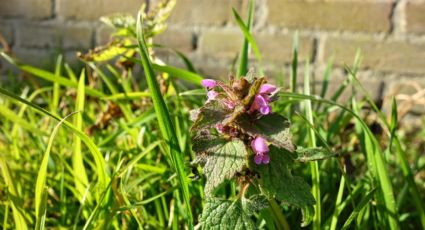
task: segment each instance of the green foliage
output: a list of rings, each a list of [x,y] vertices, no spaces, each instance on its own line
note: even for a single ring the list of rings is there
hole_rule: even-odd
[[[209,142],[209,145],[202,145],[207,148],[196,148],[196,152],[203,153],[201,157],[207,159],[201,159],[206,162],[203,166],[203,172],[206,177],[206,182],[204,191],[207,196],[211,195],[214,189],[224,182],[225,180],[234,178],[235,174],[242,171],[243,168],[246,163],[246,158],[248,154],[243,142],[241,140],[235,139],[230,141],[223,139],[212,139],[208,137],[201,136],[194,139],[194,145],[201,145],[196,143],[199,141]],[[203,139],[205,140],[198,140]]]
[[[261,117],[253,122],[248,119],[241,119],[238,123],[242,129],[248,133],[253,136],[261,136],[263,137],[275,146],[286,149],[291,152],[294,151],[294,147],[292,143],[290,129],[290,124],[289,120],[285,117],[278,114],[269,114],[271,115]]]
[[[204,229],[235,229],[239,230],[250,229],[255,229],[255,225],[247,214],[244,210],[242,203],[239,199],[234,201],[227,200],[223,200],[211,198],[207,198],[203,212],[201,216],[200,221]]]
[[[272,146],[269,153],[272,160],[269,165],[260,165],[256,166],[256,169],[259,173],[259,181],[260,187],[269,198],[276,198],[286,204],[293,205],[299,208],[311,206],[316,202],[310,192],[311,188],[302,178],[293,176],[291,174],[291,169],[295,158],[294,154],[284,149],[280,149]]]

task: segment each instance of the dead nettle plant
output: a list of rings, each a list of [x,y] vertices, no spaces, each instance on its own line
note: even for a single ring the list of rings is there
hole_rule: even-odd
[[[316,159],[317,154],[324,156],[322,149],[301,149],[297,151],[291,140],[290,121],[285,117],[277,113],[273,113],[272,104],[278,97],[279,88],[274,85],[267,83],[266,77],[256,77],[251,72],[248,76],[237,79],[231,77],[228,83],[211,79],[205,79],[201,82],[207,91],[208,98],[202,107],[192,112],[191,117],[194,122],[191,129],[193,146],[193,151],[197,154],[193,164],[201,166],[206,179],[205,191],[206,203],[200,221],[203,227],[214,226],[221,226],[251,229],[255,226],[250,217],[256,212],[271,205],[275,208],[278,207],[275,200],[300,208],[303,212],[303,225],[309,224],[311,216],[314,212],[313,207],[315,200],[311,193],[311,188],[301,177],[293,176],[290,170],[297,161],[306,161]],[[233,199],[225,199],[214,196],[215,192],[227,180],[235,180],[239,187],[239,194]],[[285,225],[282,212],[279,208],[273,214],[276,220],[281,220],[280,225]]]
[[[290,122],[286,117],[273,112],[272,105],[278,98],[279,88],[267,82],[260,67],[258,76],[254,71],[248,71],[248,55],[251,47],[258,62],[262,60],[259,50],[250,32],[253,23],[254,1],[250,0],[248,18],[246,24],[234,9],[233,14],[244,36],[239,63],[237,77],[230,76],[228,82],[210,79],[201,80],[201,84],[207,91],[207,99],[204,105],[191,112],[191,118],[194,122],[191,128],[192,142],[192,149],[196,156],[192,164],[196,167],[201,167],[207,181],[204,188],[205,198],[205,203],[199,222],[203,229],[217,228],[254,229],[258,227],[254,222],[252,216],[256,215],[264,209],[269,209],[276,228],[281,229],[290,229],[280,205],[290,205],[302,210],[303,215],[302,226],[306,226],[312,221],[317,221],[320,211],[315,214],[315,208],[316,200],[312,193],[312,188],[300,177],[292,175],[292,168],[296,162],[307,162],[327,158],[333,156],[329,151],[322,148],[308,148],[296,147],[291,140]],[[232,195],[223,197],[221,188],[226,184],[230,184]],[[239,188],[235,188],[235,183]]]

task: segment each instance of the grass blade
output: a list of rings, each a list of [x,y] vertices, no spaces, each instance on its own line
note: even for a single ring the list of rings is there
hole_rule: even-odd
[[[201,85],[200,83],[203,78],[203,77],[195,73],[189,71],[174,67],[166,65],[164,65],[152,64],[153,69],[158,71],[170,74],[172,77],[176,77],[187,81],[197,85]]]
[[[293,39],[293,57],[291,67],[291,77],[290,88],[290,92],[295,93],[296,93],[297,77],[298,59],[299,40],[298,32],[299,31],[295,32]]]
[[[74,137],[74,150],[72,156],[72,164],[74,176],[74,181],[77,191],[79,195],[78,199],[80,203],[88,185],[88,179],[84,165],[83,160],[81,144],[81,138],[76,135]],[[79,130],[82,131],[83,122],[82,113],[84,111],[85,101],[85,76],[84,71],[82,71],[80,77],[77,91],[76,106],[75,111],[80,111],[80,113],[76,115],[74,122],[75,127]]]
[[[47,169],[50,153],[53,143],[55,136],[63,122],[70,116],[76,113],[75,112],[68,115],[64,118],[60,120],[60,122],[56,125],[51,134],[45,151],[43,157],[37,176],[35,192],[35,205],[36,221],[36,225],[35,229],[44,229],[44,225],[46,216],[46,212],[47,206],[46,208],[47,191],[46,187]]]
[[[0,105],[0,114],[3,118],[4,119],[12,121],[15,123],[14,130],[17,125],[21,126],[22,128],[39,135],[46,135],[46,133],[42,131],[38,128],[33,125],[33,124],[28,122],[28,121],[21,117],[16,115],[15,112],[6,107],[2,105]]]
[[[60,85],[56,82],[54,82],[53,85],[53,91],[51,107],[51,112],[53,113],[57,113],[54,111],[58,108],[60,97]],[[60,54],[57,59],[55,71],[55,77],[60,77],[61,73],[62,56]]]
[[[324,78],[320,94],[320,96],[324,98],[328,89],[329,84],[329,80],[331,75],[333,65],[333,61],[331,58],[328,63],[326,67],[325,73],[324,74]]]
[[[239,62],[239,66],[238,70],[237,77],[245,76],[247,74],[248,70],[248,66],[249,50],[250,50],[249,43],[248,39],[245,37],[243,41]],[[254,0],[250,0],[249,2],[249,6],[247,23],[247,29],[250,33],[253,25],[253,18],[255,1]]]
[[[164,140],[169,144],[171,157],[178,177],[186,207],[189,229],[193,229],[193,218],[190,203],[190,198],[188,182],[184,166],[184,155],[180,152],[179,143],[167,108],[156,80],[154,71],[145,42],[142,24],[141,12],[140,11],[137,20],[137,37],[141,58],[142,65],[144,69],[145,75],[152,98],[160,129]]]
[[[321,229],[321,208],[320,185],[320,181],[319,166],[317,161],[312,161],[314,162],[310,162],[311,171],[312,187],[312,193],[316,201],[316,203],[314,207],[315,211],[313,218],[313,229]],[[309,65],[306,61],[304,80],[304,95],[310,95],[310,80]],[[310,100],[306,100],[305,103],[306,116],[308,120],[308,122],[314,126],[312,106]],[[317,148],[315,133],[313,129],[309,127],[308,132],[308,136],[310,147]]]
[[[19,192],[16,187],[19,183],[13,179],[8,166],[4,157],[0,157],[0,166],[3,176],[5,183],[7,186],[7,190],[9,194],[11,202],[10,202],[12,209],[12,213],[16,229],[20,229],[24,230],[28,229],[26,221],[22,211],[22,206],[21,208],[19,204],[24,203],[20,200],[20,196]]]
[[[334,212],[332,216],[332,221],[330,226],[330,230],[335,230],[337,226],[338,218],[339,215],[342,209],[341,203],[344,190],[345,178],[344,176],[341,176],[339,188],[337,196],[335,203],[335,208]]]
[[[254,38],[253,37],[250,32],[248,27],[245,24],[235,9],[232,9],[233,15],[238,25],[243,33],[245,38],[249,43],[259,64],[259,71],[260,75],[264,75],[264,73],[262,69],[262,59],[261,55]]]
[[[362,209],[372,200],[375,190],[374,188],[373,190],[368,193],[355,208],[347,220],[344,224],[342,228],[343,230],[348,228],[351,223],[357,216]]]
[[[111,101],[120,100],[139,100],[144,97],[150,97],[150,94],[147,92],[131,92],[127,93],[118,93],[102,97],[101,99],[104,100],[108,101],[113,100]]]

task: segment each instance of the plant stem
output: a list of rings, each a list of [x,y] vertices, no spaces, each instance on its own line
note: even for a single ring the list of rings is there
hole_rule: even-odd
[[[271,199],[269,202],[271,210],[271,212],[275,221],[275,222],[277,229],[290,230],[289,224],[288,223],[279,206],[276,201],[277,200]]]

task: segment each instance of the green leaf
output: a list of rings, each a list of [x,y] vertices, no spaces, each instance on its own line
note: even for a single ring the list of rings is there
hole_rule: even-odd
[[[312,195],[310,186],[300,177],[291,176],[291,166],[293,163],[295,157],[293,153],[291,153],[284,149],[280,149],[270,145],[270,163],[266,165],[258,165],[255,169],[260,173],[259,183],[264,194],[271,199],[276,198],[286,204],[295,206],[299,208],[305,208],[314,205],[315,201]]]
[[[206,177],[206,183],[204,191],[207,196],[210,196],[215,188],[217,187],[227,179],[233,178],[236,173],[242,171],[243,168],[246,162],[246,157],[248,153],[243,142],[237,138],[230,141],[223,139],[215,139],[209,135],[194,137],[194,150],[197,154],[197,156],[205,156],[205,164],[203,167],[203,171]]]
[[[291,140],[290,127],[290,123],[288,119],[278,114],[269,114],[271,115],[264,116],[259,119],[252,121],[249,120],[248,117],[244,117],[238,121],[240,128],[252,136],[261,136],[274,145],[278,147],[283,148],[291,152],[295,151]]]
[[[263,195],[256,194],[248,198],[249,199],[242,197],[242,199],[241,200],[243,208],[246,213],[250,215],[252,214],[252,215],[259,211],[268,207],[269,207],[269,205],[267,197]]]
[[[214,100],[207,103],[201,108],[200,108],[195,121],[191,129],[191,131],[196,131],[200,129],[206,129],[214,127],[217,123],[223,121],[228,113],[232,112],[221,103],[217,101]]]
[[[209,229],[239,229],[243,230],[248,229],[255,229],[254,224],[248,215],[244,211],[240,200],[232,201],[217,199],[207,199],[205,205],[203,212],[200,218],[200,222],[202,225],[202,229],[208,230]]]
[[[298,156],[295,160],[301,162],[307,162],[312,161],[321,160],[333,157],[339,154],[331,152],[328,149],[320,147],[308,148],[297,147],[296,152]]]

